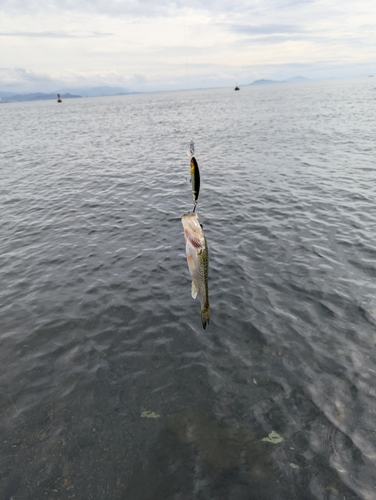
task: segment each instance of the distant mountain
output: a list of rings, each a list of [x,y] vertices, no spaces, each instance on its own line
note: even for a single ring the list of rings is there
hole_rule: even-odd
[[[8,92],[0,91],[0,98],[5,99],[7,99],[14,95],[16,95],[16,93],[14,92]]]
[[[280,81],[263,79],[257,80],[247,85],[262,85],[273,84],[290,83],[301,82],[310,81],[306,78],[301,76],[297,76],[286,80]]]
[[[286,80],[286,82],[304,82],[309,81],[309,79],[301,76],[297,76]]]
[[[130,89],[119,87],[103,86],[98,87],[87,87],[67,88],[61,89],[61,92],[69,92],[73,93],[78,94],[85,97],[112,96],[116,95],[129,94],[134,93]]]
[[[31,93],[27,94],[13,94],[6,98],[2,98],[3,102],[24,102],[28,101],[51,100],[57,100],[57,93]],[[73,95],[69,93],[61,94],[61,99],[80,98],[80,95]]]
[[[272,84],[283,83],[285,82],[271,80],[263,79],[259,79],[261,80],[257,80],[247,85],[263,85]]]
[[[87,97],[112,96],[119,95],[131,94],[135,93],[129,89],[122,87],[101,86],[99,87],[87,87],[67,88],[63,88],[55,92],[51,93],[35,92],[37,93],[20,93],[0,91],[0,102],[19,102],[41,100],[46,100],[57,99],[57,92],[59,92],[62,100],[70,98]]]

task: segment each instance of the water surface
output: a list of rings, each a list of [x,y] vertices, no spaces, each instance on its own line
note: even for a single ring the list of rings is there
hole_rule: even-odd
[[[0,368],[0,498],[9,499],[246,500],[374,499],[376,470],[375,381],[376,271],[375,86],[367,79],[242,88],[239,93],[228,89],[73,100],[6,104],[0,106]],[[209,244],[211,323],[205,331],[201,327],[199,302],[192,299],[180,216],[193,208],[186,145],[193,136],[202,180],[198,212]],[[274,431],[282,440],[276,443],[264,440]]]

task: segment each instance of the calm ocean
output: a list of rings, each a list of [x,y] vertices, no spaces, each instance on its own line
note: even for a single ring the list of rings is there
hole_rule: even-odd
[[[370,79],[317,82],[223,89],[55,101],[2,104],[0,108],[0,494],[2,500],[40,499],[135,500],[375,500],[376,486],[376,211],[375,82]],[[199,302],[192,299],[181,217],[193,208],[186,145],[192,136],[202,177],[198,212],[209,245],[210,326],[202,330]]]

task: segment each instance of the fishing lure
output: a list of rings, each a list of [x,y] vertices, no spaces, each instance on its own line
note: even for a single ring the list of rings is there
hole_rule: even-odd
[[[190,157],[190,173],[191,177],[192,193],[194,204],[193,212],[195,212],[198,200],[200,188],[200,173],[197,161],[194,155],[195,153],[194,143],[192,139],[189,144],[188,156]]]
[[[191,158],[190,167],[191,180],[192,188],[192,192],[193,200],[196,206],[198,200],[200,187],[200,174],[198,165],[196,160],[194,156]]]

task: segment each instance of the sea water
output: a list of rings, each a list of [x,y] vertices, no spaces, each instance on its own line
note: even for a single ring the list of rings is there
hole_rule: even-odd
[[[241,87],[240,92],[223,89],[42,102],[8,103],[0,108],[0,498],[11,499],[243,500],[375,499],[376,485],[376,240],[375,85],[371,79]],[[208,242],[211,319],[208,329],[202,330],[199,301],[192,300],[181,218],[193,206],[186,146],[192,137],[202,177],[198,213]]]

